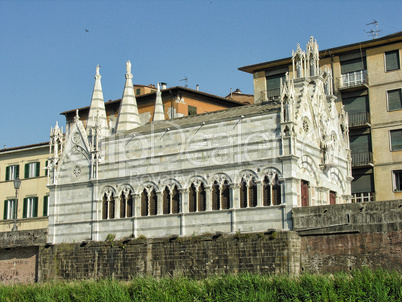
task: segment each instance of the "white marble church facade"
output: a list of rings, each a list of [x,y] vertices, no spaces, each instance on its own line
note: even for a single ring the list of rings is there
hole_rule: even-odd
[[[319,70],[318,47],[315,41],[309,40],[306,54],[299,49],[294,54],[294,78],[289,77],[282,83],[280,100],[169,120],[165,120],[159,91],[156,99],[154,121],[141,126],[132,83],[131,64],[127,62],[126,82],[116,127],[112,129],[108,128],[98,66],[87,128],[77,117],[65,136],[57,126],[51,130],[50,156],[48,169],[50,195],[49,242],[56,243],[90,240],[104,241],[108,234],[115,234],[117,239],[142,236],[153,237],[198,235],[203,233],[228,232],[255,232],[269,229],[292,230],[291,208],[299,206],[349,202],[350,193],[351,168],[347,119],[345,112],[338,114],[335,108],[330,72]]]

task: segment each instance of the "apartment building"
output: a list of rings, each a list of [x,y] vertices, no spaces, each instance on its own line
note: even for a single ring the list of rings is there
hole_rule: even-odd
[[[349,117],[349,125],[350,145],[352,160],[352,173],[353,177],[352,188],[353,202],[398,199],[402,198],[402,72],[401,68],[402,32],[389,35],[375,39],[323,50],[319,51],[320,63],[320,69],[324,72],[330,72],[332,77],[334,93],[336,97],[337,109],[341,112],[342,105]],[[253,74],[254,90],[254,103],[268,102],[279,98],[281,91],[281,85],[287,74],[292,78],[296,77],[292,70],[299,70],[294,66],[300,63],[297,58],[304,55],[298,48],[291,57],[266,62],[242,67],[239,70]],[[305,62],[313,62],[308,57]]]
[[[5,148],[0,150],[0,200],[3,204],[0,208],[0,232],[6,232],[14,230],[22,231],[20,230],[42,229],[48,227],[48,205],[49,191],[47,187],[47,172],[46,167],[49,154],[49,142],[11,148]],[[16,190],[14,185],[19,183],[19,188]]]

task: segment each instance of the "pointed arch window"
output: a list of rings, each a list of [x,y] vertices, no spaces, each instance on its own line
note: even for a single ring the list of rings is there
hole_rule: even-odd
[[[195,212],[196,210],[196,205],[197,195],[196,188],[194,183],[192,183],[189,190],[189,212]]]
[[[157,195],[155,189],[153,189],[150,194],[149,197],[149,206],[150,210],[149,212],[151,216],[156,215],[157,215],[157,207],[158,209],[157,202]]]
[[[198,194],[198,211],[206,211],[206,193],[204,183],[203,185],[202,181],[199,187]]]
[[[189,189],[189,211],[192,212],[206,211],[206,195],[205,186],[203,182],[199,181],[194,181],[191,185]]]
[[[250,181],[249,186],[249,207],[256,207],[257,205],[257,187],[254,176]]]
[[[271,179],[266,175],[263,180],[263,206],[278,205],[282,204],[281,203],[281,184],[279,183],[277,175],[274,175]]]
[[[215,181],[212,186],[212,210],[219,210],[220,208],[219,204],[220,202],[220,190],[219,185],[217,181]]]
[[[146,189],[144,189],[141,194],[141,216],[148,216],[148,193]]]
[[[132,209],[132,202],[133,202],[131,194],[131,190],[127,189],[124,189],[120,196],[120,218],[131,217],[133,216]]]
[[[102,219],[111,219],[115,218],[115,200],[113,194],[110,190],[108,190],[103,194],[102,199]]]
[[[226,179],[222,185],[221,200],[221,209],[229,209],[230,207],[230,188],[227,180]]]
[[[177,185],[175,185],[172,187],[166,186],[163,192],[163,214],[170,214],[179,213],[180,209],[180,196]]]
[[[175,214],[180,213],[180,194],[177,185],[175,185],[171,193],[172,202],[172,213]]]
[[[171,200],[170,193],[168,186],[167,185],[163,191],[163,214],[170,214],[170,210],[171,206],[170,201]]]
[[[245,179],[243,177],[240,184],[240,208],[247,208],[247,183]]]

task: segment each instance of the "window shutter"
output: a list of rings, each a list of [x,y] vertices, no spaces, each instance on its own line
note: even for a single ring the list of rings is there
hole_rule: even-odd
[[[19,178],[19,165],[16,165],[15,168],[16,172],[15,173],[15,177],[16,179]]]
[[[43,201],[43,215],[44,217],[48,216],[48,197],[50,196],[44,196]]]
[[[388,91],[388,106],[389,110],[394,110],[401,109],[402,107],[402,96],[401,89],[397,89],[397,90]]]
[[[365,57],[361,58],[359,58],[347,61],[341,63],[341,74],[345,74],[358,71],[365,70]]]
[[[49,175],[48,174],[48,169],[47,169],[45,171],[45,176]],[[48,161],[45,162],[45,167],[47,168],[48,167]]]
[[[8,206],[8,202],[6,199],[4,202],[4,208],[3,219],[6,220],[7,218]]]
[[[397,129],[399,130],[391,130],[391,141],[392,151],[395,151],[402,150],[402,129]]]
[[[10,174],[9,176],[10,173],[10,167],[6,167],[6,177],[5,175],[6,179],[4,180],[8,181],[9,179]]]
[[[24,174],[24,178],[29,178],[29,163],[28,163],[26,164],[25,165],[25,169],[23,170],[25,170]]]
[[[33,213],[32,217],[38,217],[38,197],[34,197],[33,200]]]
[[[24,198],[23,203],[23,218],[27,218],[27,210],[28,202],[28,198]]]
[[[37,162],[36,165],[36,170],[35,175],[36,177],[40,176],[40,162]]]
[[[390,71],[399,69],[399,50],[394,50],[396,51],[392,51],[385,53],[386,59],[386,71]]]
[[[349,113],[350,114],[356,113],[369,112],[368,105],[367,96],[358,96],[360,97],[347,98],[343,99],[342,102],[343,103],[345,107],[345,111]]]

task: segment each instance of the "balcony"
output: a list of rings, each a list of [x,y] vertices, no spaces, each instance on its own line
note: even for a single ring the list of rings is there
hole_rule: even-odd
[[[348,114],[349,120],[349,128],[356,128],[371,127],[370,114],[371,113],[366,112],[363,112],[359,113],[350,113]]]
[[[360,202],[364,202],[375,201],[375,193],[373,192],[364,192],[362,193],[356,193],[352,194],[352,197],[351,202],[353,203]]]
[[[368,78],[367,71],[365,70],[359,70],[361,71],[349,72],[351,73],[342,74],[340,78],[338,80],[338,90],[342,91],[347,90],[351,90],[363,88],[363,87],[368,88]]]
[[[352,153],[352,168],[357,167],[365,167],[372,166],[373,164],[373,156],[371,152],[362,152],[360,153]]]

